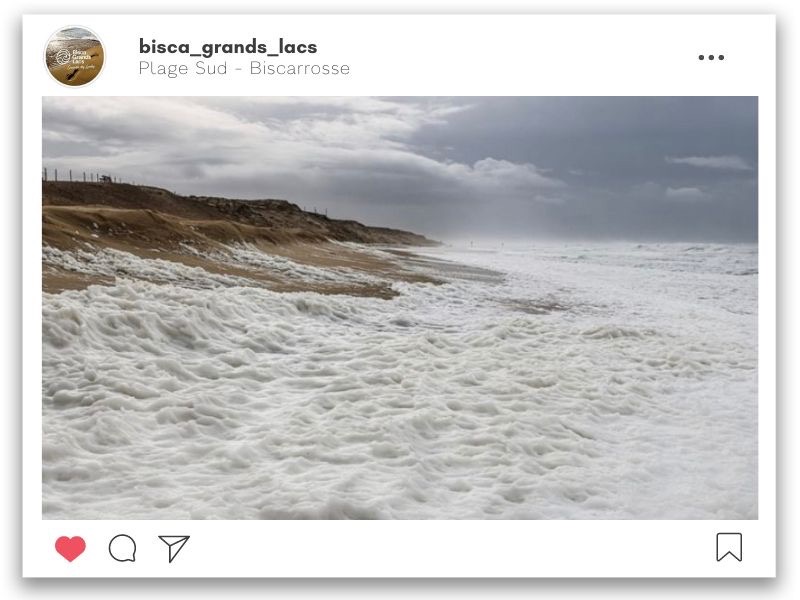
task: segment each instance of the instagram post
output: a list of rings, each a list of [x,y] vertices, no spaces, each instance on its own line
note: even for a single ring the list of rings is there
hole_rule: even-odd
[[[768,15],[192,15],[26,15],[23,20],[23,571],[24,577],[761,577],[775,577],[775,280],[775,18]]]

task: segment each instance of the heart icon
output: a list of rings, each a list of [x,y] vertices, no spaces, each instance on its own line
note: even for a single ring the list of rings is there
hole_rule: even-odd
[[[55,541],[55,550],[66,559],[71,562],[83,553],[86,547],[86,544],[83,538],[79,536],[75,536],[71,538],[65,536],[61,536]]]

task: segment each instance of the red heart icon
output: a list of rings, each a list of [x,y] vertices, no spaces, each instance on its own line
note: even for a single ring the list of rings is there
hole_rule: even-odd
[[[75,536],[71,538],[64,536],[57,538],[55,545],[56,551],[66,559],[71,562],[83,553],[86,547],[86,544],[83,538],[79,536]]]

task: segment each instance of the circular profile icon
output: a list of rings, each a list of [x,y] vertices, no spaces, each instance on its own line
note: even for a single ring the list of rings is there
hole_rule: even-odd
[[[104,62],[104,50],[102,44],[94,33],[87,28],[76,26],[69,26],[61,29],[52,35],[48,41],[45,53],[46,66],[51,76],[59,82],[69,86],[82,86],[94,80],[101,72]]]

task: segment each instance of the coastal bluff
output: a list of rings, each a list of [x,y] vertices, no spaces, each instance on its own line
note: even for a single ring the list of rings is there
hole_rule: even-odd
[[[135,245],[170,247],[187,243],[202,246],[243,242],[278,244],[325,242],[329,241],[387,245],[432,246],[438,243],[421,235],[407,231],[366,225],[354,220],[332,219],[323,214],[307,211],[288,201],[276,199],[248,200],[201,196],[182,196],[161,188],[119,183],[93,183],[44,181],[42,193],[43,203],[43,240],[56,247],[71,246],[82,238],[89,241],[110,237]]]

